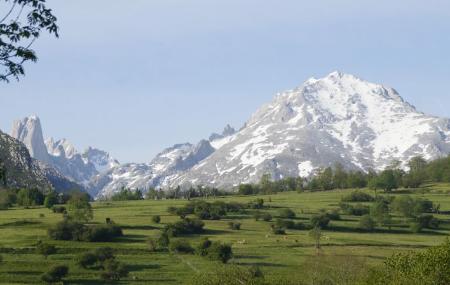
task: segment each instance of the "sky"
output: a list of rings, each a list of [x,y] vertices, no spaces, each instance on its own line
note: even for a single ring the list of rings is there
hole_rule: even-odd
[[[313,1],[287,0],[81,0],[72,1],[47,0],[47,4],[57,16],[60,29],[60,39],[42,35],[33,47],[38,54],[39,62],[26,65],[26,77],[8,84],[0,83],[0,129],[9,133],[13,120],[34,114],[40,117],[45,137],[66,138],[81,150],[90,145],[107,151],[121,162],[148,162],[161,150],[176,143],[195,142],[221,130],[228,123],[239,129],[262,104],[271,101],[277,92],[297,87],[310,77],[322,77],[335,70],[353,74],[366,80],[395,88],[403,98],[425,113],[450,118],[450,53],[450,1],[393,0],[317,0]]]

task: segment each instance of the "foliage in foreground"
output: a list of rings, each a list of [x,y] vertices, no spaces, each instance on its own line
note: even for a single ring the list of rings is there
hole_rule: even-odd
[[[450,284],[450,241],[448,240],[442,245],[430,248],[422,252],[417,253],[413,252],[404,254],[396,254],[386,260],[384,266],[380,267],[373,271],[368,281],[368,284],[379,285],[383,284],[400,285],[441,285]]]

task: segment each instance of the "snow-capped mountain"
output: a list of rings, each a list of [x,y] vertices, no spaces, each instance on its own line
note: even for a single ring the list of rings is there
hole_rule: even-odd
[[[394,89],[367,82],[354,76],[337,72],[334,72],[321,79],[311,78],[298,88],[278,94],[274,100],[257,111],[240,131],[232,136],[214,153],[198,165],[171,181],[171,186],[195,183],[212,185],[228,188],[243,182],[255,182],[265,173],[271,174],[274,179],[290,176],[310,176],[316,169],[339,163],[351,169],[367,170],[371,169],[382,170],[395,159],[407,161],[414,156],[421,155],[428,160],[446,155],[450,152],[450,120],[426,115],[417,111],[413,106],[403,100]]]
[[[188,170],[213,153],[215,150],[211,145],[209,141],[203,140],[195,145],[188,143],[178,144],[164,150],[160,153],[148,164],[137,164],[133,163],[122,165],[95,177],[89,186],[93,194],[96,194],[98,197],[107,196],[123,187],[145,189],[153,187],[166,187],[169,185],[168,181],[183,172]]]
[[[24,143],[28,149],[32,157],[48,165],[45,169],[51,174],[49,166],[54,168],[64,176],[77,183],[86,187],[91,179],[95,176],[112,168],[119,165],[119,162],[113,158],[106,152],[90,147],[81,153],[77,151],[75,147],[66,139],[56,140],[49,138],[44,141],[40,119],[36,116],[31,116],[14,122],[11,134],[11,136]]]
[[[228,125],[221,134],[214,133],[209,138],[196,144],[184,143],[166,149],[157,155],[151,162],[142,164],[130,163],[121,165],[105,152],[89,149],[81,155],[67,140],[41,142],[40,125],[36,125],[36,116],[15,124],[13,134],[27,145],[34,156],[48,161],[64,174],[87,186],[91,194],[100,197],[109,196],[123,187],[146,190],[151,187],[162,188],[187,187],[191,185],[206,185],[229,189],[240,183],[257,182],[263,174],[270,174],[274,180],[290,176],[308,177],[318,169],[340,163],[349,169],[367,170],[371,169],[382,170],[394,160],[406,161],[415,156],[420,155],[429,160],[450,154],[450,120],[426,115],[416,110],[414,106],[404,101],[394,89],[365,81],[352,75],[334,72],[321,79],[311,78],[297,88],[278,94],[271,103],[263,106],[237,131]],[[41,150],[46,145],[47,153]]]

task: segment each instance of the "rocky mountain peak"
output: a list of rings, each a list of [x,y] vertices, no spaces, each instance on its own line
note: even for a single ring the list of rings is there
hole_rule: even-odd
[[[37,116],[33,115],[34,116],[27,117],[23,119],[14,121],[12,128],[11,135],[14,138],[24,143],[33,158],[46,162],[50,160],[44,140],[40,120]]]

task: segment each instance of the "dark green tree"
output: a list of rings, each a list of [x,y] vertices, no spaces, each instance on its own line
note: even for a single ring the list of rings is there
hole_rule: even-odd
[[[25,74],[24,63],[29,61],[36,62],[37,58],[35,51],[31,48],[33,44],[39,37],[44,30],[50,34],[58,37],[58,33],[57,18],[52,14],[52,10],[46,7],[46,0],[0,0],[2,3],[2,14],[0,14],[0,81],[9,82],[10,78],[18,79]]]

